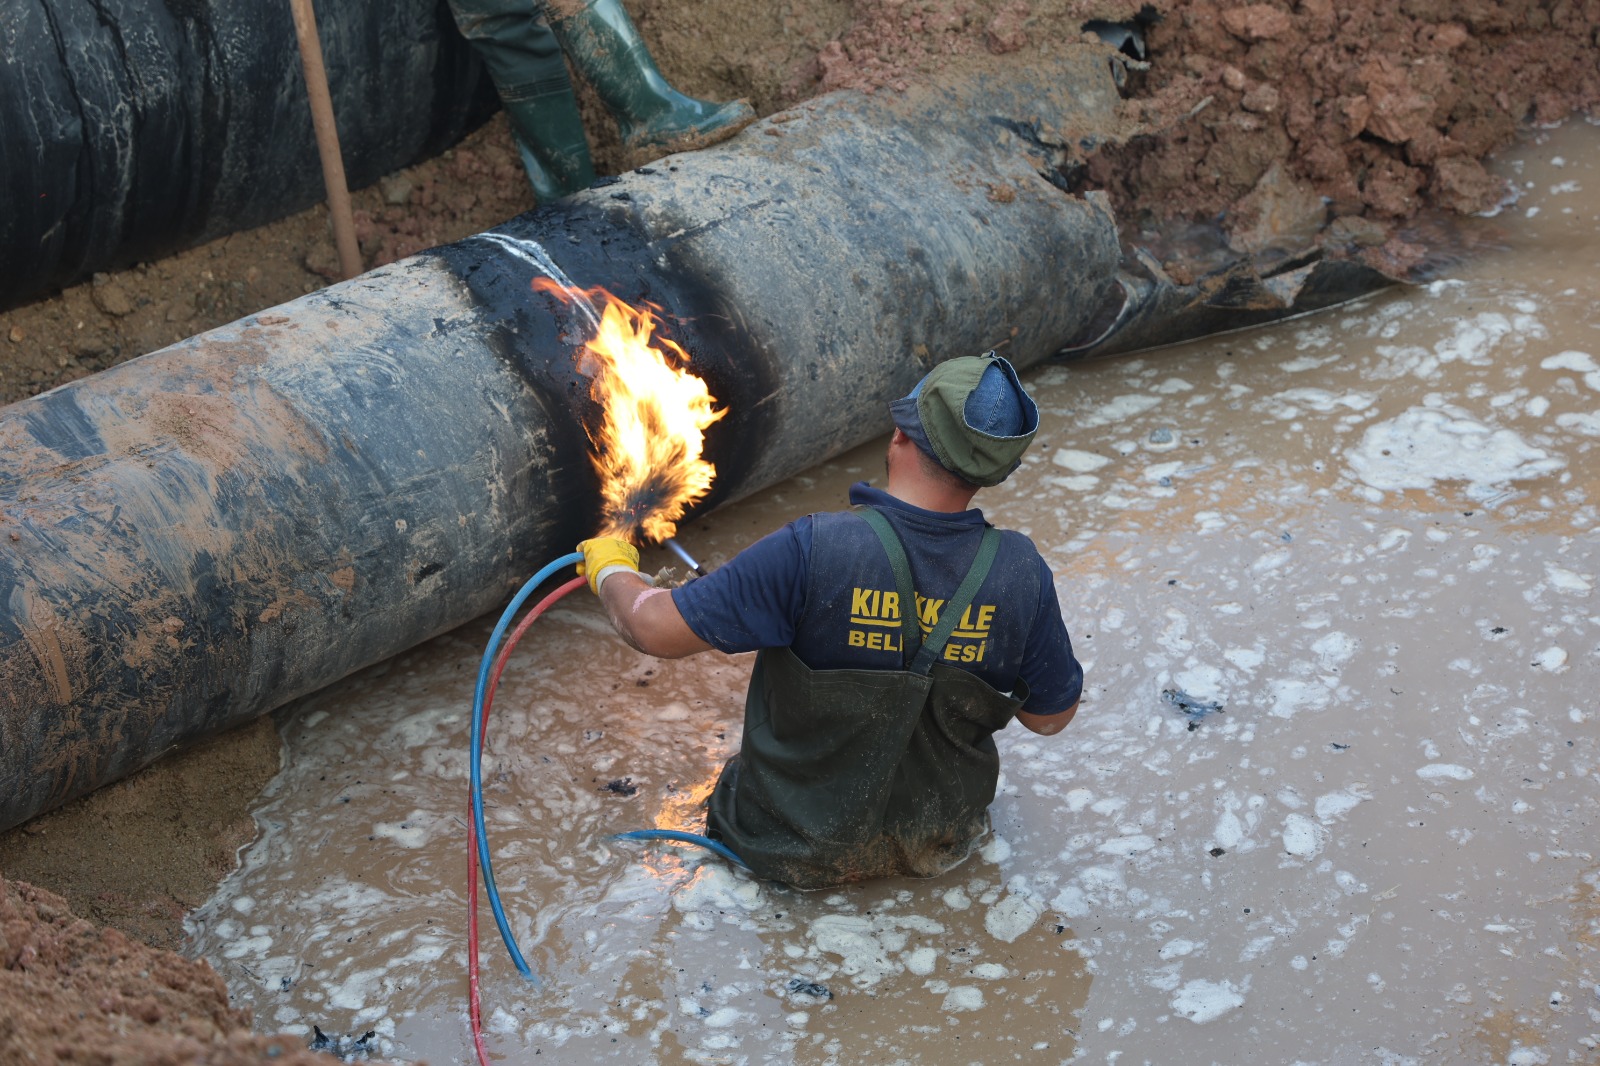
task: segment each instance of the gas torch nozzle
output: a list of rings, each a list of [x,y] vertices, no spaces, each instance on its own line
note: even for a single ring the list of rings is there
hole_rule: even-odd
[[[704,578],[705,572],[698,562],[673,538],[667,538],[663,543],[687,565],[691,571]]]

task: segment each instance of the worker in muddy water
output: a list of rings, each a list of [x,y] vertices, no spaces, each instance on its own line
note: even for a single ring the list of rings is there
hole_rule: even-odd
[[[637,570],[638,552],[626,541],[602,537],[582,542],[583,569],[620,636],[641,652],[671,659],[714,648],[729,653],[758,650],[746,700],[742,750],[726,763],[709,801],[707,835],[734,850],[757,875],[806,889],[888,875],[933,876],[961,862],[986,833],[1000,765],[992,734],[1014,720],[1036,733],[1051,736],[1072,721],[1082,689],[1082,673],[1061,618],[1052,573],[1028,537],[994,529],[970,503],[980,487],[999,484],[1015,470],[1038,427],[1038,411],[1010,364],[992,353],[942,362],[890,409],[896,428],[888,444],[884,490],[859,483],[849,491],[853,511],[810,515],[770,534],[709,575],[669,591],[653,588]]]
[[[732,136],[754,119],[753,109],[743,100],[721,105],[693,98],[675,90],[661,74],[620,0],[449,0],[457,25],[486,65],[497,88],[537,201],[545,203],[588,187],[596,179],[588,144],[567,67],[567,60],[595,90],[618,124],[630,165],[671,152],[700,148]]]

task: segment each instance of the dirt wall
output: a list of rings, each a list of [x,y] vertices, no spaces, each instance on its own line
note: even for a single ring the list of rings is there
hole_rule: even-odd
[[[1600,100],[1600,2],[1478,2],[1302,0],[1295,4],[1228,5],[1201,0],[1172,6],[1148,26],[1149,70],[1130,73],[1129,113],[1140,134],[1086,155],[1084,183],[1108,190],[1127,224],[1147,229],[1174,219],[1220,219],[1237,247],[1252,251],[1264,214],[1308,201],[1317,221],[1337,220],[1323,239],[1359,254],[1392,239],[1387,260],[1403,266],[1423,253],[1406,242],[1406,224],[1429,209],[1462,215],[1493,211],[1515,194],[1480,165],[1485,156],[1512,143],[1520,129],[1560,122],[1575,111],[1592,113]]]
[[[0,1035],[0,1062],[21,1063],[141,1064],[145,1066],[239,1066],[270,1061],[288,1066],[314,1066],[329,1059],[306,1050],[298,1039],[253,1035],[248,1013],[230,1008],[224,982],[208,964],[146,945],[112,928],[99,927],[75,915],[64,899],[45,890],[0,878]]]

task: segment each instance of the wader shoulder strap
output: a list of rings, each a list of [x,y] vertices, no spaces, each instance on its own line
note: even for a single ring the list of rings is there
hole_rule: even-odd
[[[912,673],[927,674],[940,654],[963,614],[970,605],[988,574],[998,552],[1000,537],[998,531],[991,527],[986,527],[976,557],[967,575],[956,592],[940,611],[938,622],[923,643],[910,667]]]
[[[858,512],[880,540],[888,556],[894,576],[899,599],[902,635],[902,665],[908,662],[921,643],[920,625],[916,609],[913,583],[909,563],[902,544],[885,516],[872,507],[863,507]]]
[[[939,619],[926,641],[922,641],[909,564],[902,545],[887,519],[875,509],[866,506],[859,512],[882,542],[893,569],[900,598],[903,656],[915,655],[907,668],[910,672],[923,675],[930,671],[963,614],[970,605],[990,570],[998,552],[1000,536],[993,527],[985,528],[974,562],[956,592],[940,611]]]

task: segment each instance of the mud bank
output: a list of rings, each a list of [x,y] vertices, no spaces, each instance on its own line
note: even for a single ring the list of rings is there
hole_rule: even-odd
[[[32,886],[0,879],[0,1033],[0,1059],[8,1063],[137,1063],[159,1066],[206,1063],[210,1066],[241,1066],[268,1061],[293,1066],[316,1066],[329,1060],[308,1050],[299,1038],[259,1036],[251,1032],[249,1012],[231,1008],[225,985],[210,965],[135,941],[114,928],[101,928],[76,916],[61,897]]]
[[[1365,217],[1382,224],[1404,223],[1425,206],[1466,214],[1490,210],[1513,192],[1480,165],[1485,156],[1510,144],[1519,128],[1545,126],[1600,103],[1596,34],[1600,27],[1600,3],[1477,2],[1458,5],[1417,0],[1396,4],[1372,2],[1231,5],[1202,1],[1174,6],[1149,26],[1149,70],[1130,75],[1131,109],[1149,135],[1095,153],[1088,165],[1090,183],[1110,189],[1130,217],[1208,217],[1225,213],[1234,240],[1248,242],[1265,205],[1249,195],[1275,166],[1329,202],[1333,216]]]

